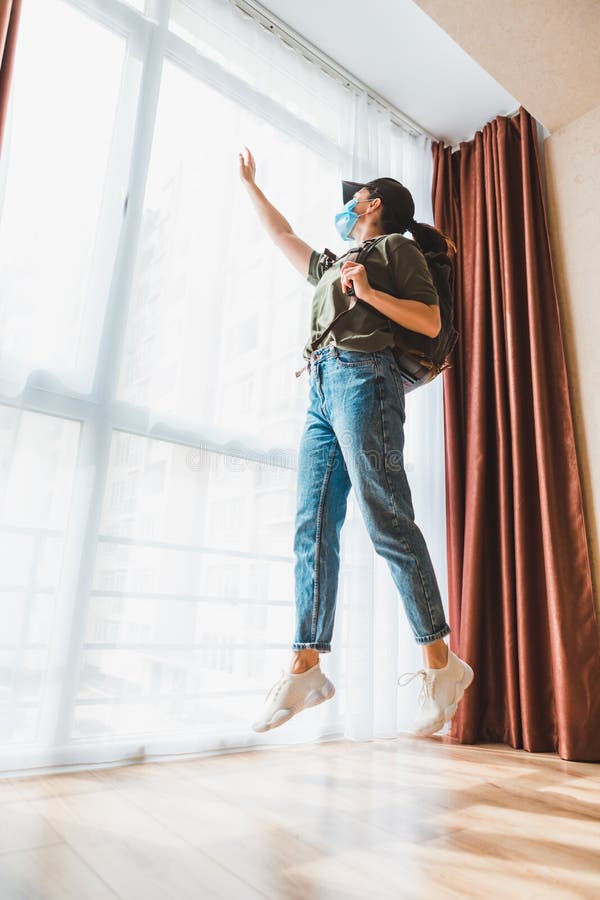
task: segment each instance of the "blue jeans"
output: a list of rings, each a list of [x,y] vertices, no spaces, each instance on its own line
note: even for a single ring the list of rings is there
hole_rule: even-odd
[[[310,380],[309,403],[298,455],[297,504],[294,536],[296,620],[293,650],[311,648],[330,653],[338,585],[340,534],[346,513],[349,490],[352,485],[363,519],[377,554],[387,560],[417,644],[431,643],[449,634],[438,583],[423,534],[415,522],[410,489],[404,467],[405,391],[400,371],[390,348],[375,352],[346,350],[331,344],[313,352],[307,365]]]

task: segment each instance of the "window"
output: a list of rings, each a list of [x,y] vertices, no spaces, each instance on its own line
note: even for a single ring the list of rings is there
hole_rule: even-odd
[[[248,733],[248,701],[264,695],[264,678],[287,655],[294,621],[293,531],[297,444],[306,404],[306,382],[295,378],[309,326],[311,290],[263,231],[238,175],[238,153],[244,144],[254,150],[261,188],[314,247],[337,246],[332,212],[339,208],[341,178],[354,169],[367,168],[379,145],[387,159],[392,134],[345,88],[221,0],[174,0],[169,4],[139,0],[24,0],[0,169],[0,591],[4,628],[0,665],[0,690],[3,751],[19,769],[25,745],[38,766],[96,759],[98,742],[133,748],[188,737],[194,750],[239,745]],[[367,545],[348,562],[350,590],[370,584],[373,554]],[[369,159],[361,158],[352,139],[357,129],[368,136]],[[426,145],[413,158],[432,155]],[[352,503],[346,520],[354,527]]]

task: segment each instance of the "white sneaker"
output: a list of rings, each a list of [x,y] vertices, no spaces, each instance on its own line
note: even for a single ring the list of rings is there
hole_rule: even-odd
[[[257,732],[263,732],[282,725],[296,714],[304,709],[315,706],[334,696],[335,688],[333,684],[320,669],[320,663],[318,662],[303,673],[293,674],[282,669],[280,678],[269,690],[266,696],[264,708],[260,716],[252,725],[253,730]]]
[[[474,679],[474,673],[471,667],[448,648],[448,662],[444,668],[424,668],[412,673],[405,673],[398,678],[398,685],[408,684],[414,677],[421,675],[423,679],[418,698],[419,711],[412,724],[411,733],[419,735],[430,735],[440,730],[455,714],[458,702],[462,699],[464,692]]]

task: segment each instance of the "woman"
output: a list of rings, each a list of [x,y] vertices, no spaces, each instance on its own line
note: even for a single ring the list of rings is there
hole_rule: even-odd
[[[277,727],[297,713],[332,697],[336,688],[320,669],[319,654],[330,652],[338,584],[340,531],[345,517],[348,493],[352,485],[375,551],[387,560],[417,643],[423,646],[424,668],[406,676],[422,678],[418,714],[411,728],[413,734],[428,735],[440,730],[451,717],[473,677],[473,669],[449,649],[444,639],[451,630],[445,619],[439,588],[424,537],[415,522],[411,494],[403,463],[405,404],[403,380],[392,350],[394,342],[389,319],[415,333],[435,337],[441,326],[438,297],[422,250],[456,250],[451,241],[435,228],[414,222],[414,202],[409,190],[392,178],[381,178],[364,184],[342,181],[344,206],[334,219],[339,235],[356,246],[384,235],[362,264],[340,257],[329,267],[327,257],[303,242],[255,183],[255,160],[246,146],[246,156],[239,154],[240,176],[269,235],[294,266],[316,288],[312,306],[311,335],[303,350],[310,379],[309,406],[299,450],[294,548],[295,558],[296,626],[291,664],[268,692],[263,711],[252,727],[259,733]],[[351,303],[348,291],[353,289],[356,301],[350,312],[337,318]],[[402,236],[410,228],[416,240]]]

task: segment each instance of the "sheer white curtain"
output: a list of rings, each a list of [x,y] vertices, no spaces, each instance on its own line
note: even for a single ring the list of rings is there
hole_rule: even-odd
[[[267,689],[289,658],[294,623],[293,530],[297,449],[307,400],[308,380],[294,378],[308,330],[312,290],[265,235],[238,175],[238,153],[245,144],[254,151],[259,187],[313,247],[344,250],[332,222],[342,203],[340,180],[392,175],[412,189],[418,219],[430,222],[431,148],[427,137],[410,137],[364,94],[349,90],[225,0],[120,3],[103,0],[25,0],[0,175],[0,597],[2,620],[0,683],[0,770],[7,772],[344,736],[357,739],[394,736],[405,727],[415,696],[397,691],[397,675],[422,663],[386,563],[374,553],[352,494],[342,537],[342,566],[333,652],[321,658],[338,689],[335,699],[260,737],[249,728]],[[445,532],[441,381],[407,397],[406,463],[418,521],[428,541],[445,598]]]

